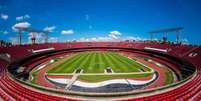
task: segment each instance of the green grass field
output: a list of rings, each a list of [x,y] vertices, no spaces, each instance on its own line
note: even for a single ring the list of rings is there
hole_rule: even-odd
[[[138,72],[148,72],[152,70],[138,63],[133,60],[119,54],[114,52],[106,52],[96,51],[92,51],[90,52],[82,52],[68,59],[62,63],[52,69],[47,72],[50,73],[72,73],[78,68],[83,69],[83,73],[104,73],[104,69],[108,68],[108,67],[112,68],[113,72],[117,73],[121,73]]]
[[[50,61],[54,60],[55,64],[57,62],[62,62],[49,70],[48,69],[47,75],[68,75],[73,76],[76,69],[81,69],[84,71],[79,75],[78,79],[83,81],[90,82],[97,82],[101,81],[114,79],[118,79],[123,78],[121,79],[132,78],[142,78],[150,76],[154,74],[155,73],[153,69],[142,64],[141,64],[134,60],[120,54],[116,52],[90,51],[82,52],[74,54],[68,57],[59,58],[53,59]],[[168,69],[167,69],[165,74],[166,76],[165,80],[165,84],[170,84],[174,81],[173,72]],[[32,83],[37,84],[37,83],[35,79],[35,75],[37,75],[38,71],[33,71],[32,74],[33,78]],[[105,73],[105,68],[106,70],[109,66],[112,69],[113,73]]]
[[[107,80],[117,79],[122,78],[120,79],[133,78],[142,78],[147,77],[151,75],[152,75],[154,74],[150,72],[150,73],[135,74],[123,74],[111,75],[113,74],[109,75],[81,75],[79,76],[79,80],[85,81],[88,82],[97,82]]]

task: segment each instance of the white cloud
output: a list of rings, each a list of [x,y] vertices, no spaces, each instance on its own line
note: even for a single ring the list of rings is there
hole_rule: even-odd
[[[11,43],[15,45],[16,44],[18,44],[18,40],[17,37],[11,37],[8,39],[12,42]]]
[[[49,42],[53,42],[54,43],[59,42],[58,39],[59,41],[58,37],[50,37],[49,40]]]
[[[78,41],[85,42],[90,42],[103,41],[104,42],[105,41],[109,42],[107,41],[111,42],[110,41],[114,42],[117,41],[115,42],[129,40],[141,41],[148,40],[146,38],[138,37],[129,36],[122,38],[118,37],[118,39],[116,39],[113,37],[95,37],[87,38],[83,37],[79,39],[78,40]]]
[[[149,40],[146,38],[140,37],[130,36],[122,37],[118,37],[118,39],[112,38],[114,37],[109,37],[109,35],[105,37],[93,37],[89,38],[83,37],[77,40],[77,41],[84,42],[98,42],[96,41],[102,42],[100,41],[105,42],[103,41],[112,42],[116,42],[128,40],[142,41]]]
[[[33,36],[34,38],[36,33],[35,32],[30,32],[29,35],[30,40]]]
[[[3,31],[3,35],[4,33],[5,35],[9,33],[8,31]]]
[[[16,17],[17,22],[18,21],[22,21],[23,20],[23,16],[18,16],[20,17]]]
[[[18,21],[22,21],[30,18],[31,17],[27,14],[23,16],[20,16],[16,17],[17,22]]]
[[[49,32],[53,32],[56,28],[56,26],[48,26],[46,27],[42,30]]]
[[[118,39],[118,36],[111,34],[107,35],[111,38],[116,39]]]
[[[95,37],[89,38],[81,37],[83,38],[78,39],[78,41],[85,42],[90,42],[103,41],[121,41],[119,40],[114,40],[113,38],[107,37]]]
[[[87,41],[85,42],[94,41],[121,41],[120,37],[122,34],[118,31],[111,31],[107,36],[101,37],[95,37],[87,38],[83,37],[77,40],[80,41],[85,41],[83,42]]]
[[[16,24],[12,26],[12,28],[14,31],[18,31],[19,28],[27,28],[31,26],[31,24],[27,22],[19,22],[21,23],[16,23]]]
[[[29,19],[30,17],[27,13],[25,16],[24,14],[24,19]]]
[[[63,30],[62,29],[61,34],[66,35],[70,34],[74,34],[74,32],[71,28],[70,30]]]
[[[0,31],[0,33],[4,34],[5,35],[9,33],[8,31]]]
[[[118,31],[111,31],[110,34],[115,35],[120,35],[122,34]]]
[[[8,19],[8,15],[4,14],[1,14],[1,19],[6,20]]]
[[[189,44],[189,42],[187,38],[183,38],[182,40],[181,38],[181,42],[184,44]]]
[[[141,41],[148,40],[148,39],[140,37],[129,36],[124,39],[126,40],[130,40]]]
[[[120,38],[118,37],[122,35],[121,34],[119,31],[111,31],[108,36],[111,38],[116,39]]]

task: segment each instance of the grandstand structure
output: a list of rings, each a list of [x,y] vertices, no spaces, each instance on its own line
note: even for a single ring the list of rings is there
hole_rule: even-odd
[[[181,27],[178,27],[174,28],[170,28],[162,29],[154,30],[149,32],[150,35],[150,39],[153,40],[153,35],[157,33],[164,33],[165,35],[164,37],[167,41],[167,34],[171,32],[176,32],[176,43],[178,44],[180,41],[180,35],[181,31],[185,28]]]
[[[30,45],[13,45],[6,47],[0,47],[0,96],[2,100],[9,101],[23,101],[25,100],[38,101],[42,100],[47,101],[86,100],[92,100],[96,99],[105,100],[117,100],[121,101],[123,100],[130,101],[137,100],[135,101],[152,100],[175,100],[188,101],[186,100],[199,101],[201,98],[201,62],[200,64],[201,56],[201,47],[197,46],[178,44],[172,44],[162,43],[151,41],[138,41],[132,42],[122,41],[120,42],[77,42],[55,43],[36,44]],[[57,58],[63,56],[71,56],[71,54],[85,51],[112,51],[119,52],[135,59],[135,57],[145,57],[150,58],[155,61],[161,62],[170,67],[170,69],[177,75],[176,82],[166,85],[161,84],[163,79],[162,70],[152,63],[151,65],[155,71],[156,70],[159,76],[157,80],[151,83],[153,85],[144,86],[138,90],[132,89],[127,91],[119,92],[115,93],[115,92],[83,92],[79,90],[72,86],[71,88],[76,90],[62,90],[59,88],[55,88],[55,85],[47,81],[43,81],[44,75],[42,74],[37,75],[43,77],[41,80],[41,85],[37,85],[29,83],[30,72],[36,68],[40,65],[45,63],[49,63],[50,59]],[[107,67],[106,72],[113,72],[113,69]],[[138,60],[142,63],[146,64],[149,62]],[[64,87],[68,88],[71,86],[66,86]],[[109,86],[108,90],[109,89],[113,90]],[[79,69],[78,73],[82,71]]]

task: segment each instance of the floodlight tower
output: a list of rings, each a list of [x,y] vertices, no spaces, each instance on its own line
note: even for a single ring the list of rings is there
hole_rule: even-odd
[[[22,41],[22,33],[21,32],[23,31],[19,30],[18,33],[18,44],[21,45]]]
[[[32,35],[31,40],[32,44],[35,44],[36,42],[36,37],[34,32],[32,32]]]
[[[45,34],[44,38],[45,36],[45,43],[48,43],[48,38],[49,40],[48,34],[51,32],[47,31],[44,31],[44,36]]]
[[[47,31],[40,30],[31,28],[24,28],[16,27],[17,30],[18,28],[18,35],[19,39],[18,37],[20,45],[21,43],[22,38],[21,40],[22,35],[21,32],[24,31],[24,32],[33,33],[32,39],[31,37],[32,44],[35,44],[36,38],[35,34],[38,33],[47,33]]]
[[[179,43],[180,41],[180,36],[181,30],[177,30],[176,33],[176,42]]]
[[[22,36],[23,28],[19,27],[15,27],[17,30],[17,34],[18,44],[21,45],[22,43]]]

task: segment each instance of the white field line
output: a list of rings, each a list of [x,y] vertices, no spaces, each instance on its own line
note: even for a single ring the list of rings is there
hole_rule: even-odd
[[[134,62],[138,62],[137,63],[142,65],[150,69],[152,71],[150,72],[154,72],[155,71],[151,68],[143,64],[136,60],[137,61],[134,60],[130,57],[124,56],[123,54],[123,57],[125,57],[129,59]]]
[[[72,72],[74,73],[70,73],[73,75],[76,74],[77,69],[76,69]],[[79,74],[83,73],[83,69],[82,68]],[[50,74],[49,72],[48,74]],[[79,68],[79,67],[78,66],[78,68]]]
[[[129,73],[80,73],[80,75],[119,75],[132,74],[151,74],[155,72],[131,72]],[[74,73],[48,73],[48,75],[74,75]]]
[[[48,63],[46,64],[37,66],[37,69],[32,71],[29,73],[30,77],[30,81],[32,81],[34,78],[33,73],[38,71],[42,69],[48,65]]]
[[[49,61],[49,62],[45,64],[39,64],[41,65],[37,66],[37,69],[32,72],[34,72],[38,71],[46,67],[50,64],[54,63],[56,62],[51,62],[51,60],[56,59],[54,58],[50,59],[46,61]],[[65,57],[63,58],[61,58],[61,60],[67,58]],[[59,61],[60,61],[60,60],[59,59]]]
[[[152,71],[143,72],[139,71],[141,72],[136,72],[122,73],[114,73],[116,72],[108,73],[80,73],[80,75],[118,75],[131,74],[147,74],[151,73],[149,74],[156,72],[150,67],[145,65],[138,61],[136,61],[132,59],[129,57],[123,56],[127,58],[128,58],[133,61],[148,68]],[[46,73],[49,75],[74,75],[75,70],[73,73]]]
[[[30,76],[30,80],[31,82],[34,78],[32,74],[32,72]]]
[[[43,64],[45,65],[40,65],[35,71],[41,70],[42,69],[48,65],[49,64]]]
[[[139,69],[137,69],[141,72],[143,72],[143,70]]]
[[[134,61],[137,62],[139,64],[140,64],[150,69],[151,71],[149,72],[154,72],[154,70],[148,66],[147,66],[142,63],[138,61]]]

